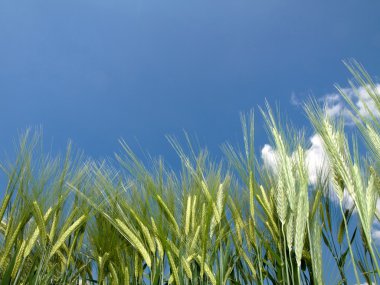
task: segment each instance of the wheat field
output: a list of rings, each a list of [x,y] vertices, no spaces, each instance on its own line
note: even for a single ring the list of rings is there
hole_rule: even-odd
[[[354,136],[346,130],[343,115],[333,118],[327,115],[320,103],[312,98],[303,106],[314,130],[323,143],[329,171],[321,171],[312,184],[307,169],[307,141],[304,132],[279,123],[280,115],[273,112],[269,105],[259,111],[266,121],[268,136],[276,152],[274,168],[265,167],[254,151],[254,112],[241,116],[243,136],[241,149],[228,143],[223,146],[224,157],[219,161],[212,161],[206,150],[195,150],[190,143],[182,147],[174,137],[167,137],[182,164],[179,170],[170,169],[161,159],[142,162],[124,140],[120,142],[122,150],[116,157],[115,162],[93,160],[75,152],[69,144],[65,156],[53,156],[42,152],[40,131],[28,131],[20,138],[15,160],[2,162],[1,166],[6,178],[6,188],[0,204],[0,284],[195,284],[379,284],[379,253],[373,228],[380,220],[380,213],[376,206],[380,189],[380,119],[380,96],[376,85],[362,67],[355,62],[347,62],[347,66],[353,75],[352,89],[364,88],[374,104],[364,116],[344,89],[338,89],[350,108],[355,130]],[[349,196],[351,204],[344,203]]]

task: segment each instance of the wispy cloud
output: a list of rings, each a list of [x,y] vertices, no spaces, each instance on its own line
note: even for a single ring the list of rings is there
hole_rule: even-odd
[[[360,87],[355,90],[351,88],[345,88],[341,89],[352,101],[357,109],[360,116],[367,118],[372,115],[377,118],[380,118],[380,114],[376,107],[375,103],[369,94],[366,87]],[[353,116],[349,110],[349,106],[340,94],[336,93],[332,93],[324,96],[319,100],[324,103],[325,107],[325,111],[328,116],[332,117],[343,116],[345,121],[346,125],[353,125],[354,123]],[[376,84],[376,92],[380,94],[380,84]]]
[[[325,94],[317,100],[324,105],[324,110],[327,115],[333,118],[340,116],[342,116],[344,120],[346,125],[350,126],[354,125],[353,113],[349,110],[351,109],[345,100],[339,92]],[[380,114],[377,109],[375,103],[372,99],[367,90],[368,85],[365,87],[360,87],[356,89],[350,88],[342,88],[341,90],[351,99],[358,111],[359,115],[365,118],[369,118],[372,114],[376,118],[380,118]],[[304,103],[302,99],[305,96],[292,92],[290,98],[290,104],[294,106],[300,106]],[[377,93],[380,94],[380,84],[376,84],[375,87]]]
[[[291,93],[290,103],[295,106],[299,106],[302,105],[302,100],[297,96],[298,95],[294,92]]]

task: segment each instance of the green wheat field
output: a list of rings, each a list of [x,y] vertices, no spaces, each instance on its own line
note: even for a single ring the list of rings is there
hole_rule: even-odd
[[[329,171],[321,171],[311,184],[305,158],[308,142],[303,131],[294,129],[267,105],[254,115],[264,117],[270,141],[276,153],[274,168],[265,167],[254,151],[254,119],[253,112],[242,116],[242,148],[225,143],[222,161],[212,161],[205,150],[196,150],[188,139],[188,144],[180,145],[174,137],[167,138],[181,161],[181,167],[177,170],[167,167],[162,159],[140,160],[125,142],[121,141],[121,150],[112,161],[95,161],[73,151],[69,144],[65,156],[52,156],[43,152],[41,133],[37,131],[26,132],[18,142],[16,159],[0,163],[7,187],[0,203],[0,284],[181,284],[185,285],[250,284],[379,284],[379,252],[372,230],[380,218],[377,204],[380,188],[380,122],[377,115],[380,111],[380,95],[375,83],[360,65],[350,61],[347,66],[355,79],[351,82],[352,90],[365,89],[375,108],[364,105],[368,113],[364,117],[343,89],[338,89],[350,108],[355,131],[347,132],[343,116],[329,117],[320,103],[312,98],[304,104],[304,113],[323,143]],[[348,196],[351,203],[344,203]]]

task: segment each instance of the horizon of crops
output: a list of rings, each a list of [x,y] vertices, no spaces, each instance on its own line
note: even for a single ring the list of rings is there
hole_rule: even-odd
[[[212,284],[379,284],[379,251],[372,234],[373,226],[380,218],[380,213],[376,206],[380,192],[380,95],[377,87],[359,63],[352,61],[345,64],[355,77],[351,85],[354,91],[363,87],[375,108],[367,106],[364,100],[365,116],[344,89],[337,89],[351,108],[351,117],[361,137],[350,137],[346,132],[343,117],[330,118],[316,100],[311,99],[303,106],[316,133],[323,143],[328,170],[323,168],[311,184],[305,158],[308,146],[303,132],[281,124],[278,114],[274,114],[269,105],[261,112],[266,122],[269,137],[275,151],[274,167],[268,168],[256,158],[254,147],[254,112],[241,116],[243,135],[243,150],[226,143],[223,147],[224,156],[222,161],[211,161],[206,150],[197,151],[189,144],[187,148],[182,147],[174,137],[167,137],[181,161],[181,170],[169,169],[160,158],[145,165],[125,142],[121,141],[122,153],[115,156],[117,164],[106,161],[99,162],[73,152],[69,144],[65,156],[52,156],[42,152],[40,132],[28,131],[21,137],[15,161],[0,164],[7,178],[7,185],[0,207],[0,284]],[[365,151],[359,151],[360,141],[365,145]]]

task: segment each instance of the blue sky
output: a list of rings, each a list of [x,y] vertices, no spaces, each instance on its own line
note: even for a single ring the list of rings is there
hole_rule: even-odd
[[[256,146],[259,151],[268,141],[257,106],[263,106],[266,97],[271,104],[279,104],[283,114],[298,126],[308,126],[301,108],[290,103],[292,94],[301,101],[311,95],[321,97],[334,91],[334,82],[345,86],[349,75],[342,63],[342,59],[355,58],[375,77],[380,75],[380,30],[380,1],[272,0],[158,0],[110,0],[20,1],[0,0],[0,154],[11,151],[13,142],[19,133],[29,127],[42,126],[46,142],[53,145],[53,151],[63,150],[68,139],[73,140],[75,147],[96,158],[108,157],[121,150],[117,140],[122,137],[136,149],[140,147],[154,156],[164,155],[172,166],[177,164],[177,157],[165,138],[167,134],[183,137],[183,129],[197,137],[202,146],[207,146],[214,156],[220,157],[220,145],[227,141],[236,144],[241,141],[239,113],[256,108]]]
[[[18,133],[28,127],[43,126],[46,141],[52,142],[55,150],[63,150],[68,139],[72,139],[76,147],[96,158],[109,156],[120,149],[117,140],[122,137],[135,148],[139,146],[153,155],[163,155],[174,165],[177,157],[165,138],[166,133],[181,137],[183,129],[199,139],[200,144],[207,146],[214,155],[220,155],[219,146],[227,140],[234,144],[241,141],[239,113],[264,104],[265,97],[271,104],[278,103],[283,113],[298,125],[306,125],[305,116],[300,108],[291,104],[291,93],[301,100],[310,95],[321,96],[334,91],[333,83],[345,84],[349,75],[340,60],[353,57],[361,62],[373,76],[379,75],[380,21],[378,15],[380,1],[322,1],[222,0],[214,1],[142,0],[136,1],[92,0],[36,1],[0,1],[0,127],[1,153],[10,151]],[[267,141],[260,114],[256,111],[256,148],[261,148]]]

